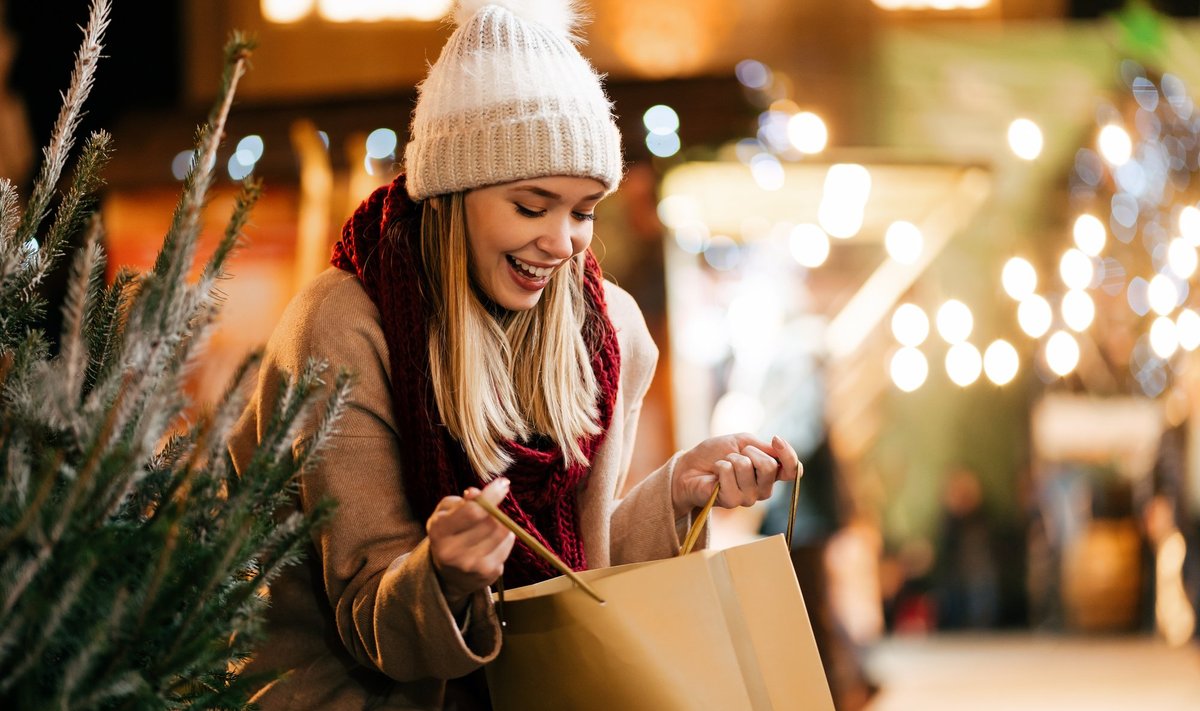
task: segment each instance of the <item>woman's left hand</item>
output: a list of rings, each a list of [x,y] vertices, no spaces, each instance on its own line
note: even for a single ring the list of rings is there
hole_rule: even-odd
[[[681,455],[673,473],[672,498],[676,517],[680,517],[705,504],[719,482],[721,489],[715,504],[724,508],[747,506],[768,498],[776,481],[793,481],[802,476],[803,468],[794,449],[776,435],[768,445],[747,432],[709,438]]]

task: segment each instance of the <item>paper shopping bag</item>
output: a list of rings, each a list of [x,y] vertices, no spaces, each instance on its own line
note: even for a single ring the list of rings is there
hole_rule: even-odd
[[[499,657],[485,669],[495,711],[579,710],[584,711],[834,711],[832,700],[784,538],[777,536],[721,551],[703,551],[676,558],[581,572],[577,574],[606,601],[602,606],[564,576],[506,592],[503,608],[506,625]]]

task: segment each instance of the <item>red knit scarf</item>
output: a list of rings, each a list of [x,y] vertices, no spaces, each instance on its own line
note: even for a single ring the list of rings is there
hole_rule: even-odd
[[[333,249],[332,265],[356,275],[379,311],[390,358],[392,403],[399,437],[406,496],[415,515],[425,521],[444,496],[461,495],[466,487],[481,485],[459,442],[450,435],[440,417],[429,375],[428,334],[430,319],[438,317],[423,296],[419,242],[422,207],[408,198],[403,174],[390,184],[374,191],[345,223],[341,239]],[[522,527],[578,571],[588,567],[578,525],[577,494],[591,468],[587,465],[566,465],[559,445],[541,436],[534,442],[508,442],[504,446],[514,462],[504,474],[511,482],[511,492],[501,507]],[[618,385],[620,357],[615,329],[607,316],[602,277],[598,263],[590,251],[586,254],[584,286],[588,307],[583,332],[597,383],[600,433],[578,442],[589,463],[604,439],[611,421]],[[558,573],[518,540],[505,568],[505,584],[518,587],[552,577]]]

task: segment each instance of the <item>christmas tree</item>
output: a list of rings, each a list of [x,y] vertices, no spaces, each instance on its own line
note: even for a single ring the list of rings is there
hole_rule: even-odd
[[[239,477],[227,453],[227,434],[244,407],[248,380],[256,370],[256,356],[245,361],[223,398],[198,416],[188,416],[183,383],[217,315],[222,297],[217,287],[262,187],[245,182],[219,245],[195,278],[190,280],[203,210],[236,84],[244,72],[252,43],[235,33],[226,48],[222,88],[207,123],[198,130],[193,162],[157,260],[146,274],[123,269],[107,284],[100,221],[92,214],[112,139],[104,132],[84,140],[69,180],[61,180],[101,53],[110,0],[94,0],[75,68],[37,180],[23,209],[13,183],[0,179],[0,708],[79,709],[243,708],[258,681],[237,674],[260,635],[268,582],[299,554],[325,509],[303,517],[288,507],[296,479],[315,459],[345,403],[349,379],[342,373],[326,384],[319,362],[290,378],[255,456]],[[73,259],[58,354],[51,358],[46,335],[33,326],[45,307],[36,290],[77,230],[85,230],[85,245]],[[307,418],[320,416],[317,435],[293,452],[296,432]]]

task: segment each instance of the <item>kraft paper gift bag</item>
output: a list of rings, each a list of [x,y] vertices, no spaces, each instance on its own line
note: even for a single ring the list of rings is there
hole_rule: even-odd
[[[720,551],[700,551],[675,558],[580,572],[573,575],[604,601],[603,605],[565,576],[505,592],[500,611],[507,624],[499,657],[485,669],[495,711],[579,710],[584,711],[833,711],[834,707],[803,600],[782,535]]]

